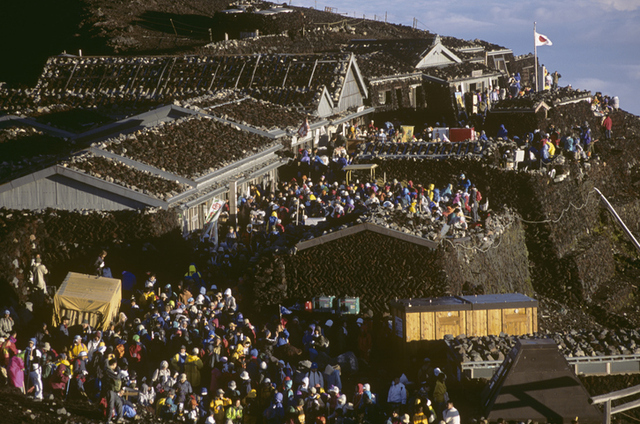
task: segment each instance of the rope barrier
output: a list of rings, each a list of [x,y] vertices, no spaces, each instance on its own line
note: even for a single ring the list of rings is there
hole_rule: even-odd
[[[620,414],[625,416],[626,417],[635,421],[640,422],[640,419],[634,417],[624,412],[620,412]]]
[[[488,247],[486,249],[482,249],[474,246],[469,247],[465,246],[461,243],[455,244],[450,240],[449,239],[445,239],[445,241],[449,242],[454,248],[461,247],[467,250],[475,250],[482,253],[486,253],[487,252],[491,249],[497,249],[501,244],[502,238],[500,237],[497,246],[494,242]],[[504,229],[506,230],[508,227]]]
[[[548,219],[540,221],[531,221],[518,217],[516,218],[521,221],[528,224],[536,224],[555,223],[559,222],[562,218],[566,212],[567,212],[572,208],[577,209],[575,210],[580,210],[587,206],[589,203],[591,196],[595,191],[595,189],[591,189],[587,195],[587,199],[583,205],[578,207],[571,202],[570,201],[569,206],[562,211],[560,215],[557,219]]]

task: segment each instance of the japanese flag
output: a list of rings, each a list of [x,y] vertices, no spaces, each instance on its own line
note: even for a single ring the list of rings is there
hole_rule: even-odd
[[[551,46],[552,44],[551,40],[549,38],[542,34],[535,32],[535,46],[542,46],[546,45]]]

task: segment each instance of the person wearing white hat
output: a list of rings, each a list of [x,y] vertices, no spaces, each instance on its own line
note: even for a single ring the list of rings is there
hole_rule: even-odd
[[[78,357],[81,352],[83,352],[87,353],[88,349],[86,345],[82,342],[82,338],[79,334],[74,337],[74,343],[69,352],[70,361],[71,360],[73,360]]]
[[[226,309],[232,311],[236,311],[237,307],[236,301],[232,294],[231,288],[227,288],[224,292],[224,302]]]
[[[402,406],[406,405],[407,396],[406,389],[403,383],[400,382],[400,377],[396,376],[390,387],[388,394],[387,402],[391,408],[398,408]]]

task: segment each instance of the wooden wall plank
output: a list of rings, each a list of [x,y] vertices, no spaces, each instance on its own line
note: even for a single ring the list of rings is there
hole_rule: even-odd
[[[435,319],[435,312],[420,312],[421,320],[421,340],[436,340]]]
[[[477,310],[475,311],[466,311],[466,335],[470,337],[477,336],[483,336],[487,335],[488,327],[488,310]]]
[[[487,311],[487,335],[499,335],[503,328],[502,321],[502,309],[491,309]]]
[[[405,322],[406,330],[406,340],[407,342],[420,340],[420,313],[407,313]]]

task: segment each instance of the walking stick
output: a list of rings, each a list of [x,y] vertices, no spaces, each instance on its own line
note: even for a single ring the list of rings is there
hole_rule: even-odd
[[[67,400],[69,392],[70,384],[72,377],[73,376],[70,376],[68,381],[67,384],[65,396],[65,401]]]

